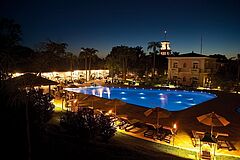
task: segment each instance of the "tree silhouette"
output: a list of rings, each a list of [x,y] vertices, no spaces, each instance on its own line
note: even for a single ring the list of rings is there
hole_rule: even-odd
[[[21,40],[21,34],[22,36],[21,27],[19,24],[15,23],[15,21],[10,19],[5,18],[1,18],[0,21],[0,47],[1,49],[6,48],[10,48],[14,46],[18,45]]]
[[[68,45],[65,43],[60,43],[49,40],[46,42],[42,42],[36,52],[37,52],[35,59],[36,59],[35,64],[35,68],[37,68],[39,73],[43,72],[44,71],[55,71],[60,69],[58,68],[63,68],[64,64],[65,64],[63,58],[66,58],[66,50]]]
[[[91,74],[91,68],[93,59],[96,58],[96,53],[99,51],[93,48],[81,48],[81,50],[79,54],[79,59],[81,59],[79,60],[84,59],[85,65],[86,75],[86,82],[89,78],[90,81],[91,76],[90,78]],[[88,75],[87,74],[87,70],[89,70],[89,75]],[[87,75],[88,77],[87,79]]]
[[[5,18],[0,18],[0,81],[9,77],[10,69],[15,63],[11,55],[9,54],[12,52],[12,48],[18,45],[21,39],[21,34],[22,34],[20,25],[14,22],[14,20],[12,20]]]
[[[148,51],[150,49],[152,49],[153,53],[153,66],[152,75],[154,78],[155,74],[155,70],[156,60],[156,56],[158,52],[158,51],[156,50],[161,48],[161,43],[159,42],[148,42],[148,48],[147,46]]]

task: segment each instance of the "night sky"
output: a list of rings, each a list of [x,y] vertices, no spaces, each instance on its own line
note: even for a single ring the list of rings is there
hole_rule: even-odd
[[[193,51],[200,53],[201,34],[203,38],[203,54],[216,54],[214,53],[224,54],[228,57],[236,56],[240,51],[240,0],[145,0],[80,0],[76,1],[66,0],[50,0],[46,1],[42,0],[20,1],[22,0],[2,0],[0,3],[0,16],[13,19],[22,26],[23,38],[22,44],[32,48],[36,48],[40,42],[50,39],[54,41],[65,42],[70,46],[67,48],[75,54],[79,53],[81,47],[91,47],[99,50],[98,56],[104,57],[110,52],[112,47],[117,45],[142,46],[146,50],[148,41],[159,41],[164,40],[164,30],[168,31],[166,37],[171,43],[171,50],[186,53]]]

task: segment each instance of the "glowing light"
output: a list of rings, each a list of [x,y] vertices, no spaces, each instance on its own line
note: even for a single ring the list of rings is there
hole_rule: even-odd
[[[140,99],[146,99],[146,97],[140,97]]]
[[[173,126],[174,129],[178,128],[177,127],[176,122]]]
[[[112,110],[110,110],[109,109],[108,114],[112,114]]]
[[[123,100],[127,100],[128,99],[124,97],[120,98]]]
[[[183,95],[179,94],[177,96],[181,97]]]
[[[197,105],[194,103],[189,103],[190,106]]]
[[[109,88],[106,88],[106,90],[108,95],[108,99],[110,99],[110,95],[111,93]]]
[[[158,94],[161,95],[163,95],[163,93]]]
[[[102,97],[103,89],[104,88],[98,88],[97,90],[99,94],[100,97]]]
[[[179,101],[174,102],[180,104],[183,102]]]
[[[187,98],[187,100],[193,100],[193,98]]]
[[[75,104],[77,101],[77,99],[75,99],[74,102]]]
[[[121,92],[120,94],[127,94],[125,92]]]
[[[165,100],[167,98],[161,97],[160,100]]]
[[[143,95],[145,94],[141,92],[141,93],[138,94]]]

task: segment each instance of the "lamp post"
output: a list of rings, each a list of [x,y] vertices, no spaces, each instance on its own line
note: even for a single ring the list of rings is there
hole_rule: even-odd
[[[66,96],[65,95],[65,91],[63,91],[62,100],[62,112],[64,107],[63,106],[64,100]]]
[[[174,128],[173,133],[173,147],[174,145],[175,135],[177,128],[176,122],[173,126],[173,130]]]

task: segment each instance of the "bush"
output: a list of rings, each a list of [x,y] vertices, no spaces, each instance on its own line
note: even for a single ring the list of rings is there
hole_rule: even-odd
[[[104,142],[108,142],[109,139],[115,135],[116,129],[113,125],[113,124],[109,116],[105,116],[102,114],[100,115],[99,116],[99,120],[98,125],[99,123],[98,127],[99,125],[99,133],[102,138],[102,139]]]
[[[64,129],[70,134],[71,134],[84,141],[87,141],[95,139],[100,136],[103,140],[104,141],[106,142],[115,134],[116,130],[113,126],[113,125],[109,117],[107,117],[102,114],[94,114],[94,110],[93,109],[85,108],[86,109],[78,110],[78,112],[68,112],[64,113],[60,120],[60,126]]]

